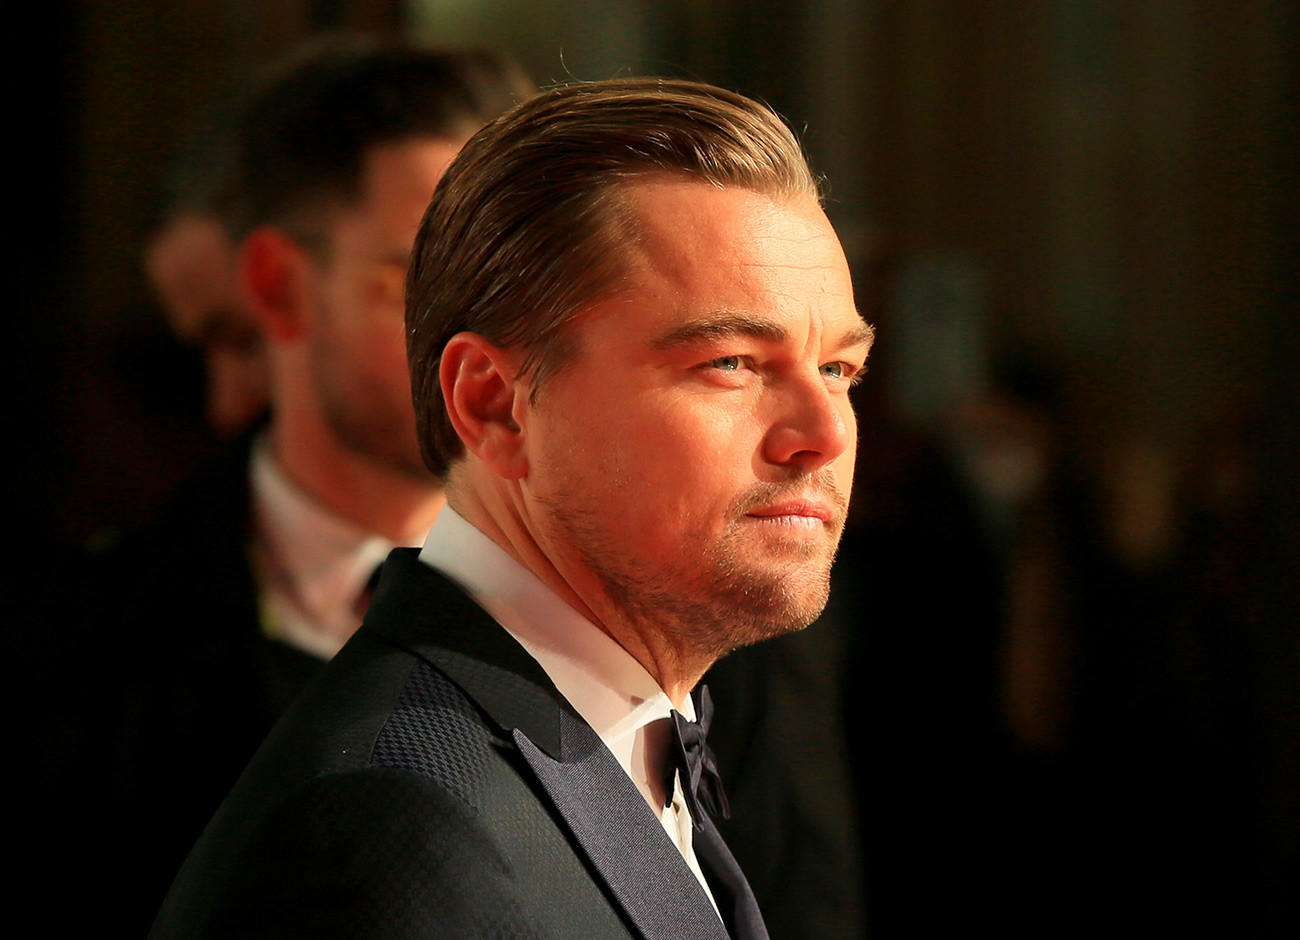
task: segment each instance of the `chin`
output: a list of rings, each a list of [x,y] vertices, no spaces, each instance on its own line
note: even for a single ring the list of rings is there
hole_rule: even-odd
[[[813,623],[823,611],[829,598],[829,572],[819,566],[814,570],[805,570],[792,575],[787,571],[784,577],[754,577],[730,585],[731,589],[713,605],[719,614],[712,621],[709,628],[698,632],[703,647],[716,658],[732,650],[801,631]]]

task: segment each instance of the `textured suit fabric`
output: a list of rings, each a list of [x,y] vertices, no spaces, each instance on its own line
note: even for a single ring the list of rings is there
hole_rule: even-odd
[[[418,560],[415,551],[399,550],[391,555],[364,626],[289,711],[255,757],[187,860],[155,925],[153,937],[381,937],[727,938],[727,930],[644,800],[593,731],[574,713],[530,656],[463,593]],[[740,938],[766,938],[755,904],[715,830],[701,835],[711,887]]]

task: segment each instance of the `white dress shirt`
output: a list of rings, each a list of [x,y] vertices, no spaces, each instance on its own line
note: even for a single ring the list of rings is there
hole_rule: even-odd
[[[662,769],[668,766],[672,735],[669,720],[673,703],[639,662],[604,631],[575,610],[497,544],[447,506],[440,513],[421,551],[420,559],[462,586],[538,663],[580,716],[592,727],[639,790],[717,909],[693,849],[691,819],[678,782],[666,807]],[[688,697],[680,711],[687,719],[695,720],[694,705]]]
[[[258,576],[263,631],[270,637],[322,659],[330,659],[359,627],[364,609],[360,602],[371,575],[395,545],[385,538],[366,531],[333,514],[302,492],[281,469],[264,434],[253,444],[251,478],[254,513],[254,569]]]

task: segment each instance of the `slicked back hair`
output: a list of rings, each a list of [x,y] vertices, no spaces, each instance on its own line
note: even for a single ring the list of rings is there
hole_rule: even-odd
[[[366,156],[375,147],[431,137],[459,142],[536,90],[513,60],[485,49],[429,49],[398,40],[330,35],[310,43],[278,65],[249,93],[239,121],[235,173],[236,202],[230,223],[237,238],[264,224],[277,225],[308,244],[321,237],[326,213],[361,200]]]
[[[544,90],[482,129],[461,150],[438,185],[415,242],[406,290],[407,346],[419,437],[426,464],[441,476],[465,450],[448,417],[439,381],[440,360],[447,341],[460,331],[476,332],[498,347],[524,350],[523,376],[537,389],[573,352],[566,326],[584,309],[614,292],[630,270],[628,246],[636,240],[637,222],[620,197],[625,183],[657,175],[671,175],[721,186],[737,186],[782,199],[819,198],[818,184],[792,131],[770,108],[740,95],[694,81],[642,78],[571,84]]]

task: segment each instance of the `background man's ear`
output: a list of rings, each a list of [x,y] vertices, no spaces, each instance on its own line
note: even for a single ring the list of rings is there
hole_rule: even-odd
[[[478,333],[462,332],[449,339],[441,358],[440,381],[450,420],[468,451],[505,479],[519,479],[526,474],[525,432],[516,419],[516,407],[519,397],[528,393],[516,379],[517,371],[516,357],[507,350],[499,349]]]
[[[284,232],[272,226],[264,226],[251,232],[240,246],[238,261],[238,276],[245,301],[256,316],[263,330],[273,339],[288,342],[300,338],[307,330],[308,276],[311,259],[306,250]]]

